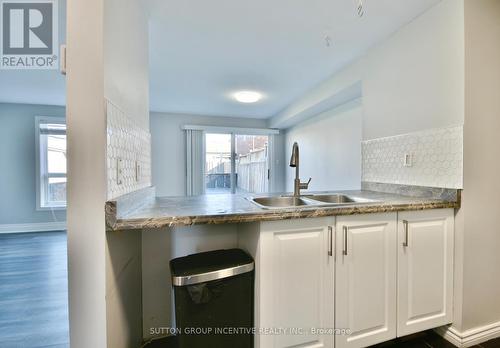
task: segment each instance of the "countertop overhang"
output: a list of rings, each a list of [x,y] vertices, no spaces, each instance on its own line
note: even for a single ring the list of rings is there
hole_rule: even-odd
[[[262,195],[242,194],[219,194],[184,197],[155,197],[153,188],[124,196],[106,203],[106,222],[108,231],[119,230],[156,229],[165,227],[186,226],[204,224],[222,224],[239,223],[334,216],[431,209],[450,208],[460,208],[460,190],[440,189],[425,188],[425,190],[408,189],[388,190],[393,192],[378,192],[367,189],[381,189],[380,184],[377,186],[364,186],[362,190],[326,192],[316,192],[322,194],[338,193],[363,198],[376,200],[378,202],[348,204],[335,206],[307,206],[279,209],[263,209],[252,203],[248,198]]]

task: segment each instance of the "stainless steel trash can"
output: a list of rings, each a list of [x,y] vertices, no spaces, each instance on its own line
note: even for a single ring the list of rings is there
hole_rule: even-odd
[[[171,260],[170,265],[174,290],[176,327],[178,331],[178,340],[179,348],[203,348],[207,347],[228,348],[253,348],[254,331],[254,259],[241,249],[227,249],[195,254]]]

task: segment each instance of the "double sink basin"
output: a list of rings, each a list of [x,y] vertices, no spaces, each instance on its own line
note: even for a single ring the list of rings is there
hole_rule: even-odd
[[[264,209],[282,209],[300,207],[314,207],[333,206],[368,203],[374,203],[379,202],[376,200],[363,198],[341,194],[320,194],[318,195],[308,195],[296,197],[292,196],[276,196],[260,197],[248,198],[251,202]]]

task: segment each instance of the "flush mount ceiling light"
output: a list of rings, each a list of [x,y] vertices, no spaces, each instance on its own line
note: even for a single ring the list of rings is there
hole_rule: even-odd
[[[250,91],[246,90],[247,91],[239,91],[234,93],[233,96],[238,102],[243,103],[253,103],[257,102],[263,98],[262,94],[258,92],[254,91]]]

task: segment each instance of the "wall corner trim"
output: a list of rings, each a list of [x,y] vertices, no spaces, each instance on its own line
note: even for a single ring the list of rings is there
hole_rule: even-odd
[[[461,332],[455,328],[451,326],[445,326],[437,328],[434,331],[448,341],[457,347],[461,348],[465,348],[473,346],[487,341],[493,339],[500,337],[500,321],[494,323]]]
[[[33,232],[37,232],[56,231],[67,230],[67,225],[65,220],[60,222],[48,222],[36,223],[14,224],[0,224],[0,234],[5,233],[12,233]]]

